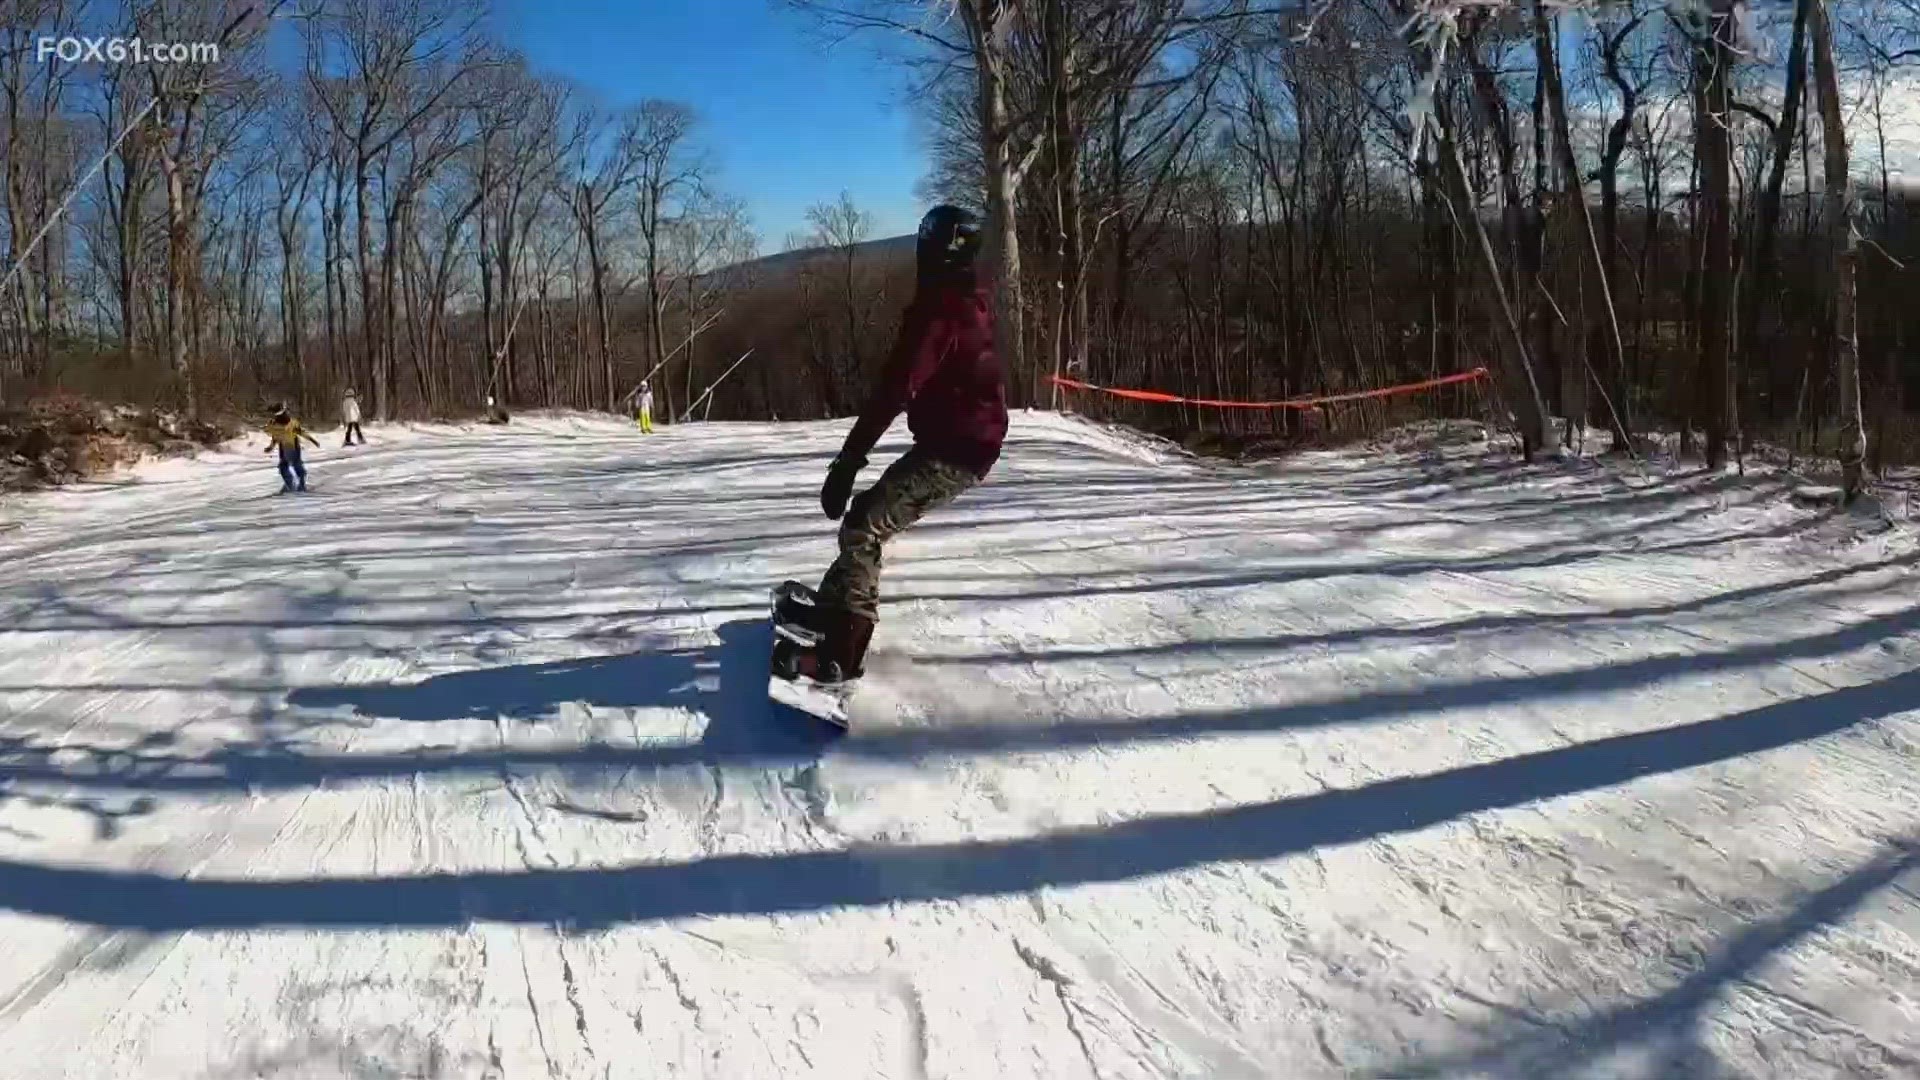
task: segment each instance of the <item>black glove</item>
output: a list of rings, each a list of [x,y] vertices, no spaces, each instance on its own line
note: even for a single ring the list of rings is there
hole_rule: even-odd
[[[857,474],[866,463],[865,458],[851,458],[844,455],[835,458],[829,468],[820,496],[822,509],[828,518],[836,520],[843,515],[850,499]]]

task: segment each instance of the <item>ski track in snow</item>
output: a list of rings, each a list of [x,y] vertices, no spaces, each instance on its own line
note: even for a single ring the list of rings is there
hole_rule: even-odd
[[[766,590],[785,576],[814,581],[834,550],[814,492],[845,425],[703,425],[642,437],[620,421],[539,415],[505,427],[387,426],[369,447],[315,453],[311,497],[274,498],[272,464],[240,447],[0,505],[0,690],[0,1074],[9,1077],[500,1077],[1298,1078],[1348,1076],[1716,1078],[1920,1075],[1920,583],[1905,533],[1841,543],[1839,521],[1792,504],[1779,477],[1631,476],[1571,464],[1522,467],[1483,447],[1315,454],[1250,468],[1201,463],[1072,419],[1022,414],[995,476],[889,551],[883,619],[852,735],[835,741],[766,702]]]

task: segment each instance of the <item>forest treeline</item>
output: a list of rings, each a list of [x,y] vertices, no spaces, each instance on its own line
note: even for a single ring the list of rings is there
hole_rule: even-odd
[[[1678,426],[1719,461],[1752,436],[1797,440],[1867,467],[1910,456],[1902,407],[1915,380],[1916,240],[1899,173],[1913,153],[1920,0],[1508,0],[775,0],[783,13],[901,64],[933,144],[926,199],[970,202],[989,216],[1013,404],[1058,404],[1049,374],[1205,397],[1261,400],[1389,385],[1486,365],[1497,375],[1481,388],[1330,410],[1315,421],[1364,429],[1407,410],[1510,414],[1535,448],[1591,425],[1615,434]],[[324,414],[349,385],[382,417],[470,412],[490,393],[510,407],[616,409],[650,375],[666,415],[785,419],[846,413],[886,348],[911,285],[910,244],[877,236],[867,211],[830,191],[773,258],[719,168],[729,135],[667,98],[615,107],[529,65],[458,0],[0,0],[0,252],[0,401],[56,389],[203,411],[288,399]],[[221,55],[164,66],[44,62],[34,43],[67,35],[219,42]],[[1074,400],[1135,422],[1287,431],[1299,413],[1213,413]]]

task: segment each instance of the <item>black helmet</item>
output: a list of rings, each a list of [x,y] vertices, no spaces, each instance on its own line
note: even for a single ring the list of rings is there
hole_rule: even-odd
[[[928,211],[920,222],[916,243],[916,261],[919,279],[924,283],[934,277],[970,268],[981,245],[982,238],[979,218],[969,210],[949,204],[941,204]]]

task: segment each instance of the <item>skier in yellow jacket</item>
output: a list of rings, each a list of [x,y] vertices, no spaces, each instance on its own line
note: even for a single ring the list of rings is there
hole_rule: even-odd
[[[279,452],[278,468],[283,480],[282,493],[307,490],[306,472],[302,459],[301,440],[305,440],[319,449],[320,445],[291,415],[286,406],[280,406],[265,430],[271,441],[265,449],[265,453]]]

